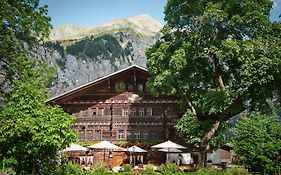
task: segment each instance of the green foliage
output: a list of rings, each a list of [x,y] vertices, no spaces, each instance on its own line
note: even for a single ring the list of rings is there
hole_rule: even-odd
[[[64,49],[61,45],[61,43],[57,41],[56,42],[46,41],[48,42],[44,42],[43,46],[54,50],[58,51],[62,57],[63,58],[65,58]]]
[[[149,89],[156,95],[161,93],[178,96],[183,116],[178,123],[176,128],[180,134],[199,146],[199,150],[206,150],[215,139],[216,145],[222,140],[217,137],[224,127],[219,126],[246,109],[270,113],[272,109],[269,102],[273,100],[277,102],[281,102],[281,78],[280,73],[281,59],[281,22],[269,22],[269,13],[272,6],[272,0],[262,0],[258,2],[254,0],[247,0],[243,1],[231,0],[226,1],[222,0],[213,1],[209,0],[188,1],[182,0],[169,0],[165,8],[165,19],[167,23],[162,30],[162,38],[145,51],[148,59],[147,66],[150,76],[147,84]]]
[[[192,116],[194,115],[192,113],[189,109],[177,122],[176,126],[175,127],[178,132],[180,136],[182,136],[190,143],[194,145],[199,146],[198,144],[203,135],[203,131],[200,128],[200,122]]]
[[[106,164],[99,162],[101,163],[96,163],[93,168],[93,172],[92,170],[91,174],[96,175],[106,174],[108,172],[108,168],[107,168]]]
[[[186,110],[188,111],[177,121],[175,128],[180,136],[181,136],[185,138],[187,142],[197,147],[201,146],[200,145],[200,141],[203,136],[205,130],[207,130],[212,127],[212,121],[208,120],[204,121],[200,121],[195,118],[193,114],[190,110]],[[227,123],[222,123],[219,127],[217,132],[213,138],[210,143],[211,149],[216,148],[224,143],[225,143],[225,136],[223,131],[225,131],[227,127]]]
[[[2,0],[0,14],[1,18],[0,23],[0,29],[1,33],[0,38],[0,65],[1,73],[5,81],[0,81],[1,95],[4,96],[8,95],[7,87],[11,86],[11,80],[21,77],[22,73],[20,67],[23,59],[28,55],[27,48],[24,44],[28,44],[29,48],[30,49],[45,37],[48,36],[49,29],[51,28],[50,19],[47,15],[47,7],[39,7],[39,0],[24,0],[20,1],[14,0]]]
[[[157,174],[154,170],[154,166],[150,164],[149,163],[141,173],[143,175],[153,175]]]
[[[246,169],[240,168],[228,168],[227,170],[215,169],[216,168],[207,169],[203,168],[191,173],[189,173],[187,174],[194,175],[251,175],[251,173],[249,173]]]
[[[88,146],[98,143],[100,141],[81,141],[79,142],[78,143],[78,144],[85,147]]]
[[[133,168],[134,167],[130,164],[125,164],[124,168],[124,172],[132,172]]]
[[[281,168],[281,164],[280,159],[276,158],[280,155],[281,141],[281,125],[276,116],[271,117],[262,115],[258,113],[254,113],[249,117],[245,117],[239,124],[237,128],[237,132],[234,138],[233,145],[235,149],[235,153],[240,157],[242,162],[246,165],[250,165],[251,169],[254,171],[258,171],[267,173],[271,174],[272,173],[277,173]]]
[[[135,140],[133,141],[117,141],[116,144],[117,145],[121,147],[130,147],[135,145],[142,148],[147,149],[148,149],[152,146],[157,144],[160,143],[156,141],[144,140]]]
[[[215,169],[216,168],[213,168],[209,169],[200,169],[193,174],[204,175],[223,175],[227,174],[227,173],[221,170]]]
[[[125,49],[122,48],[118,41],[114,36],[107,34],[94,38],[92,37],[87,37],[82,40],[75,43],[68,47],[67,48],[67,53],[81,57],[79,56],[85,57],[85,59],[89,58],[93,59],[97,59],[98,56],[102,56],[112,61],[116,58],[120,58],[122,56],[126,56],[130,54],[132,49],[132,45],[129,41]]]
[[[174,163],[164,163],[166,164],[161,164],[160,169],[161,173],[164,174],[173,174],[177,172],[178,172],[178,166]]]
[[[79,165],[75,164],[73,164],[69,163],[69,165],[68,163],[64,169],[63,167],[64,172],[62,172],[63,174],[68,175],[77,175],[81,174],[81,173]]]
[[[15,159],[13,158],[7,159],[5,158],[1,160],[0,163],[1,168],[0,169],[0,173],[6,173],[11,172],[12,175],[13,170],[14,169],[12,169],[15,164],[16,166],[16,162],[17,163]]]
[[[246,169],[240,168],[228,168],[227,170],[228,174],[233,175],[250,175],[250,174]]]
[[[26,173],[33,174],[47,174],[54,171],[57,164],[56,159],[57,151],[61,150],[75,140],[75,133],[71,128],[75,119],[66,113],[60,108],[56,106],[54,107],[45,104],[48,92],[46,85],[50,82],[53,70],[44,65],[40,65],[35,61],[30,62],[26,60],[22,62],[23,67],[22,74],[22,78],[13,82],[14,87],[11,92],[7,107],[3,109],[0,114],[0,120],[1,124],[0,129],[0,158],[14,158],[16,161],[15,169],[18,174],[22,174]]]

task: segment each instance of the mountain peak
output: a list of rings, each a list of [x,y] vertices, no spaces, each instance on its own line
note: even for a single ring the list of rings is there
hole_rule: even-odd
[[[148,36],[152,36],[159,32],[163,25],[152,17],[146,14],[143,14],[135,16],[124,19],[115,19],[111,21],[101,25],[93,27],[82,27],[69,24],[63,25],[59,27],[57,27],[51,30],[49,37],[50,40],[61,40],[78,39],[82,38],[86,36],[94,36],[103,33],[120,29],[120,28],[131,27],[138,32],[143,35]]]
[[[159,31],[163,26],[160,22],[156,20],[152,17],[147,14],[142,14],[140,15],[128,18],[129,21],[136,25],[138,29],[146,30],[147,31],[149,30],[153,32],[159,32]]]

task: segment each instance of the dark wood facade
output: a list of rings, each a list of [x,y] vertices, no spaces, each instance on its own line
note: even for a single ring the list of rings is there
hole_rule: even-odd
[[[146,88],[146,83],[149,75],[146,69],[134,65],[127,68],[101,78],[53,98],[49,99],[47,103],[60,105],[67,113],[77,116],[74,128],[79,134],[78,141],[92,141],[107,140],[111,141],[128,140],[150,140],[161,141],[169,139],[175,140],[176,136],[174,129],[175,120],[179,117],[179,110],[175,97],[161,95],[155,98]]]

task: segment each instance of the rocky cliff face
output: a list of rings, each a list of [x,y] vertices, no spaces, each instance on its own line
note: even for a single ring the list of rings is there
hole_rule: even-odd
[[[126,19],[118,19],[97,27],[89,28],[74,27],[68,25],[53,29],[50,34],[50,40],[48,41],[36,51],[35,56],[40,58],[45,61],[54,66],[56,70],[56,76],[51,88],[52,94],[57,95],[61,93],[105,75],[116,71],[131,65],[136,64],[145,67],[146,65],[145,49],[159,39],[159,31],[162,27],[160,23],[147,15],[142,15]]]

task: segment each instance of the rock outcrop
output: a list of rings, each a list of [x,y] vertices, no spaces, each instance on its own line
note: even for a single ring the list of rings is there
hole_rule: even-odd
[[[36,51],[35,56],[47,62],[55,67],[56,71],[56,76],[50,88],[52,92],[52,95],[56,95],[88,82],[97,78],[116,71],[131,65],[136,64],[145,67],[146,63],[145,49],[156,41],[160,36],[159,32],[162,27],[162,25],[150,16],[146,15],[141,15],[125,19],[117,19],[103,25],[91,28],[92,27],[85,28],[69,25],[56,28],[50,32],[50,40],[48,41]]]

